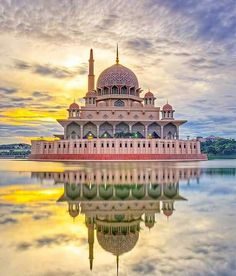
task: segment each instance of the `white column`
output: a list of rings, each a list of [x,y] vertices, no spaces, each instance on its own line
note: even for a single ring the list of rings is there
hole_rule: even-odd
[[[80,139],[84,138],[83,137],[83,125],[81,125],[80,134]]]
[[[149,126],[145,125],[145,138],[149,137],[148,136],[148,127]]]
[[[161,125],[161,139],[163,139],[163,129],[164,129],[163,125]]]
[[[132,130],[132,127],[129,123],[129,131],[131,134]]]
[[[97,138],[99,138],[99,125],[97,125]]]

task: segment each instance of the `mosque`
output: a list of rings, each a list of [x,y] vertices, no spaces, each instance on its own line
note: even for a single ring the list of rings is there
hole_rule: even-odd
[[[32,173],[32,177],[54,180],[54,184],[64,184],[64,192],[58,200],[58,202],[66,202],[68,206],[68,213],[73,219],[75,223],[80,223],[81,220],[76,220],[77,217],[84,216],[87,229],[88,241],[88,256],[90,269],[92,270],[95,257],[94,254],[94,244],[96,240],[101,248],[115,256],[117,264],[117,273],[119,266],[119,258],[124,254],[133,250],[137,245],[142,229],[147,228],[151,231],[154,227],[158,227],[158,220],[163,216],[169,220],[174,214],[175,208],[175,202],[183,201],[187,200],[180,193],[180,181],[189,183],[191,179],[198,179],[202,171],[198,168],[185,168],[157,166],[152,162],[150,163],[138,162],[130,166],[126,165],[122,163],[118,164],[112,163],[99,164],[93,165],[92,169],[82,168],[75,170],[60,172],[40,172]]]
[[[29,159],[39,160],[41,159],[52,160],[186,160],[206,160],[206,155],[201,153],[200,146],[200,142],[196,140],[186,140],[180,139],[180,126],[187,121],[174,118],[175,109],[167,102],[162,108],[155,106],[156,98],[151,91],[146,92],[144,95],[137,78],[133,71],[126,67],[120,64],[119,59],[118,48],[117,46],[116,62],[101,73],[97,80],[95,89],[94,61],[93,50],[90,50],[88,82],[88,91],[84,98],[85,102],[85,106],[80,106],[74,101],[68,108],[68,118],[63,120],[58,120],[58,123],[64,128],[64,133],[60,135],[53,135],[57,138],[53,141],[49,141],[42,139],[32,140],[32,151]]]

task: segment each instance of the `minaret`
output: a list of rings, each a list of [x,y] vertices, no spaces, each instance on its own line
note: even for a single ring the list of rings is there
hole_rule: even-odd
[[[94,238],[94,224],[92,223],[87,226],[88,228],[88,235],[89,251],[89,256],[90,266],[90,270],[92,270],[93,266],[93,258],[94,260],[93,254]]]
[[[117,255],[116,258],[117,274],[117,276],[119,275],[119,255]]]
[[[93,49],[90,49],[89,67],[88,82],[88,92],[93,91],[94,89],[95,78],[94,71],[94,64],[93,53]]]

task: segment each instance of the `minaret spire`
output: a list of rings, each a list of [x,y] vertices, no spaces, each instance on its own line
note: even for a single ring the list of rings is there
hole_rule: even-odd
[[[119,64],[119,54],[118,43],[117,43],[116,56],[116,64]]]
[[[89,67],[88,82],[88,92],[91,91],[95,90],[94,89],[95,78],[94,71],[94,64],[93,53],[93,49],[90,49]]]
[[[116,256],[117,272],[117,276],[118,276],[119,272],[119,255]]]
[[[89,257],[90,269],[92,272],[93,266],[93,261],[94,257],[93,254],[94,238],[94,224],[90,224],[86,227],[88,227],[88,235],[89,251]]]

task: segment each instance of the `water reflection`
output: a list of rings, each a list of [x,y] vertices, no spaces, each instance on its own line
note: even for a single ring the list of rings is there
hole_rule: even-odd
[[[85,224],[87,228],[88,249],[90,271],[93,267],[94,253],[94,237],[96,236],[98,243],[104,250],[116,256],[117,270],[118,274],[120,256],[134,249],[139,239],[139,234],[143,227],[147,227],[151,230],[157,221],[159,216],[166,216],[167,220],[174,214],[175,208],[175,202],[188,200],[180,194],[180,181],[184,179],[187,183],[192,179],[199,179],[202,172],[199,168],[179,168],[162,166],[158,167],[153,164],[144,166],[143,164],[136,164],[136,166],[102,164],[95,166],[92,170],[88,167],[78,170],[59,172],[39,172],[32,173],[32,177],[38,178],[42,180],[49,179],[53,179],[55,184],[64,184],[64,192],[58,200],[58,202],[67,202],[68,208],[68,214],[74,219],[81,215],[85,215]]]

